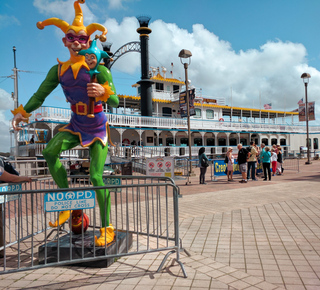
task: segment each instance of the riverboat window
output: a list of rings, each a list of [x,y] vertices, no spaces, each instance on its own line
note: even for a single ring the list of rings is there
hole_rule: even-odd
[[[210,109],[206,110],[206,118],[209,119],[213,119],[214,117],[214,111],[212,110],[208,110]]]
[[[166,146],[174,145],[173,140],[173,138],[166,138]]]
[[[202,138],[194,138],[194,144],[198,146],[202,146]]]
[[[262,144],[263,142],[267,147],[268,145],[268,139],[267,138],[263,138],[262,140]]]
[[[159,91],[164,91],[164,87],[163,83],[155,83],[156,87],[156,90]]]
[[[278,143],[277,144],[277,139],[273,139],[275,138],[271,139],[271,145],[275,145],[273,144],[277,145]]]
[[[247,139],[243,138],[240,138],[240,142],[243,146],[247,146],[248,144],[247,143]]]
[[[166,89],[169,93],[170,91],[170,86],[165,87],[168,89]]]
[[[196,118],[201,118],[201,109],[197,108],[195,108],[195,113],[197,114],[193,117]]]
[[[215,142],[214,138],[207,138],[207,146],[215,146]]]
[[[179,91],[179,86],[177,85],[173,85],[173,93],[178,93]]]
[[[186,144],[184,145],[188,145],[188,138],[181,138],[180,140],[180,144],[182,145]]]
[[[309,138],[309,147],[311,150],[311,138]],[[306,147],[308,147],[307,140],[306,138]]]
[[[313,144],[314,148],[315,149],[319,149],[318,146],[318,138],[314,138],[313,141],[314,146]]]
[[[168,107],[163,107],[162,109],[162,113],[163,117],[172,117],[172,109]]]
[[[281,146],[285,146],[286,144],[286,139],[280,139],[280,144]]]
[[[237,146],[237,139],[235,138],[230,138],[229,141],[230,146]]]
[[[221,146],[226,146],[226,139],[224,138],[219,138],[218,141],[218,145]]]

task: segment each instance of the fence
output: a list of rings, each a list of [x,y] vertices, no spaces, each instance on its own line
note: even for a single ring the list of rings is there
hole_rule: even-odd
[[[290,158],[290,157],[283,159],[283,170],[284,172],[289,170],[294,171],[300,172],[299,171],[299,158],[295,157]]]
[[[77,178],[78,182],[70,182],[69,189],[58,189],[51,178],[44,178],[21,186],[6,184],[2,185],[0,196],[1,208],[1,219],[0,235],[2,239],[0,249],[3,258],[0,262],[0,274],[60,265],[85,263],[92,262],[96,265],[100,262],[107,261],[107,263],[123,256],[142,254],[159,251],[168,251],[159,267],[157,273],[161,270],[170,254],[176,253],[175,261],[179,264],[185,277],[187,277],[184,267],[179,258],[181,247],[181,242],[179,238],[178,201],[179,190],[170,178],[164,178],[136,176],[104,176],[105,187],[91,187],[88,178],[81,176],[72,176]],[[82,225],[81,234],[73,234],[71,230],[72,226],[71,218],[62,226],[57,229],[53,229],[48,226],[49,221],[56,221],[59,212],[49,212],[48,196],[65,196],[55,201],[59,210],[67,210],[61,207],[67,204],[77,204],[80,209],[84,200],[73,199],[78,195],[94,194],[95,190],[105,190],[107,187],[110,191],[111,203],[110,221],[115,229],[115,240],[107,246],[101,247],[95,246],[94,238],[99,235],[100,222],[98,206],[84,210],[89,219],[89,228],[86,232]],[[91,204],[92,200],[87,199],[84,203]]]

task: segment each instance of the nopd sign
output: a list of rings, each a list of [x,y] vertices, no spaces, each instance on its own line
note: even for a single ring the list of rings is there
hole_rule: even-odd
[[[44,198],[44,205],[45,211],[50,212],[68,210],[87,209],[95,207],[95,191],[91,190],[84,190],[82,191],[64,191],[51,193],[47,193]]]
[[[21,191],[22,189],[22,185],[20,184],[12,184],[8,185],[0,186],[0,192],[6,192]],[[13,195],[7,195],[5,199],[3,194],[2,196],[1,194],[0,199],[0,204],[6,202],[19,199],[19,195],[15,194]]]

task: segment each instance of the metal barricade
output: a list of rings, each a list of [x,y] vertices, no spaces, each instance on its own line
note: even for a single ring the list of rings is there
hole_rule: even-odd
[[[162,251],[168,251],[156,272],[159,272],[170,255],[175,253],[177,257],[173,260],[179,264],[185,277],[188,277],[179,257],[182,243],[179,238],[179,225],[178,202],[179,189],[171,178],[163,177],[127,176],[104,176],[105,186],[91,187],[88,177],[78,176],[72,176],[78,178],[69,184],[69,189],[59,189],[50,177],[24,184],[19,190],[5,189],[0,193],[2,226],[2,237],[3,243],[0,248],[3,257],[0,261],[0,274],[46,267],[73,264],[96,263],[107,259],[112,261],[124,256]],[[111,206],[110,221],[115,229],[116,239],[107,246],[97,247],[94,242],[95,236],[99,236],[100,218],[98,202],[94,208],[82,210],[89,218],[89,229],[85,234],[83,226],[80,234],[76,235],[70,230],[72,226],[71,218],[63,225],[54,230],[48,226],[49,221],[56,221],[59,212],[48,212],[48,197],[63,195],[70,196],[103,190],[107,196],[107,188],[111,198]],[[125,236],[125,240],[121,245],[121,235]],[[76,200],[69,198],[72,202]],[[105,208],[109,205],[105,203]],[[59,210],[64,210],[60,206]]]
[[[283,159],[283,165],[282,163],[283,171],[283,172],[291,170],[291,171],[295,171],[299,172],[299,158],[293,157],[291,158],[287,158]]]

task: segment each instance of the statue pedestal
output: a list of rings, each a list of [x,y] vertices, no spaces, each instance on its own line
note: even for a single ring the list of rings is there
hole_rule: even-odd
[[[114,258],[109,258],[87,262],[81,262],[82,257],[85,258],[94,257],[94,236],[100,236],[100,231],[96,230],[94,235],[93,230],[85,231],[82,242],[82,235],[73,235],[70,242],[70,233],[66,234],[60,236],[59,253],[59,261],[64,261],[75,260],[77,266],[92,267],[108,267],[114,262]],[[95,247],[95,257],[115,254],[118,253],[127,253],[132,245],[132,233],[127,233],[123,231],[115,231],[115,238],[113,242],[107,245],[107,247]],[[47,242],[47,246],[43,245],[39,246],[38,255],[39,264],[45,264],[45,251],[47,251],[46,258],[47,263],[58,262],[58,240]]]

